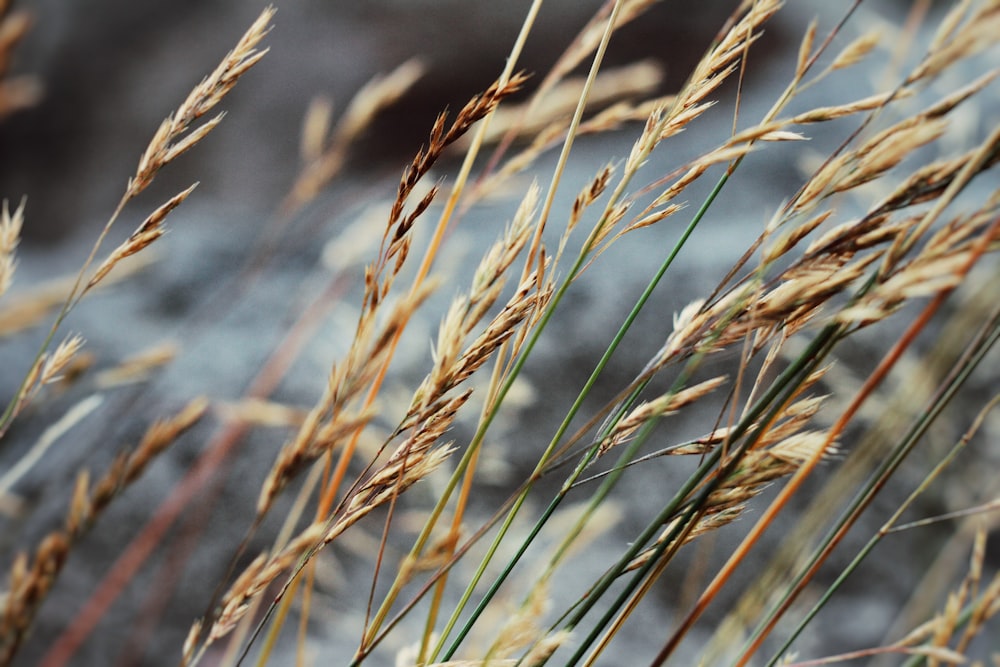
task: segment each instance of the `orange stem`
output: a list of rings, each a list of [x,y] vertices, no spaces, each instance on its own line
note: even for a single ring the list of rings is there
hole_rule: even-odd
[[[822,458],[824,453],[844,429],[867,399],[898,361],[907,348],[924,328],[954,288],[940,291],[908,328],[875,369],[831,429],[823,445],[798,469],[731,556],[723,567],[706,589],[652,664],[659,665],[668,657],[726,583],[760,538],[808,477]],[[997,232],[1000,222],[1000,217],[992,223],[989,231],[977,243],[959,274],[964,277],[989,246]],[[741,658],[736,667],[744,667],[752,651],[747,651]],[[760,640],[767,634],[762,633]]]
[[[876,375],[889,357],[898,351],[892,363],[896,361],[898,357],[926,325],[954,288],[938,293],[914,322],[876,371]],[[761,632],[740,658],[737,667],[743,667],[757,650],[776,625],[780,617],[797,597],[794,595],[785,600],[778,612],[772,616]],[[968,272],[986,250],[1000,227],[1000,217],[992,223],[988,233],[982,237],[972,251],[969,261],[960,270],[960,275],[963,279]],[[838,532],[827,548],[805,574],[797,587],[798,592],[809,582],[833,550],[833,545],[837,544],[850,528],[851,524],[846,524]],[[863,386],[861,392],[866,391]],[[888,372],[888,367],[883,373]]]

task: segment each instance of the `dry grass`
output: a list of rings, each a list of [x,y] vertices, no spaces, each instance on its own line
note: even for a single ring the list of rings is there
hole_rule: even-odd
[[[177,415],[153,424],[133,451],[125,451],[117,457],[109,469],[92,485],[88,470],[81,470],[77,478],[64,527],[51,533],[44,538],[31,557],[23,553],[18,556],[11,569],[9,588],[4,599],[4,612],[0,626],[0,644],[3,648],[0,663],[9,664],[21,644],[41,604],[56,581],[72,548],[93,523],[95,518],[128,486],[138,479],[148,465],[182,434],[203,416],[207,407],[207,400],[195,399]]]
[[[309,409],[267,400],[328,304],[326,291],[307,309],[242,401],[218,406],[230,423],[188,473],[194,478],[217,465],[249,427],[283,427],[289,432],[263,479],[245,535],[178,653],[183,665],[200,664],[215,645],[230,642],[225,664],[237,664],[253,648],[266,663],[295,601],[304,627],[311,615],[318,555],[362,522],[381,528],[366,580],[354,592],[363,621],[349,664],[387,660],[380,652],[388,636],[402,647],[397,664],[596,664],[664,575],[683,567],[678,551],[743,523],[739,539],[707,583],[688,577],[697,594],[650,645],[653,664],[683,660],[679,651],[714,600],[733,588],[735,577],[813,475],[838,466],[890,374],[899,371],[916,338],[939,328],[951,293],[969,284],[977,267],[995,275],[1000,240],[1000,194],[971,185],[1000,159],[1000,131],[987,132],[979,144],[947,151],[946,140],[955,110],[977,103],[999,71],[978,72],[1000,30],[1000,4],[988,1],[957,3],[898,82],[868,97],[808,108],[810,93],[844,70],[866,66],[881,42],[869,31],[832,53],[843,24],[824,34],[814,23],[805,30],[787,85],[761,119],[748,124],[734,107],[732,131],[698,156],[662,172],[652,158],[680,132],[698,132],[698,121],[723,98],[726,82],[743,90],[749,53],[781,6],[778,0],[748,0],[733,14],[679,91],[653,98],[661,72],[648,64],[608,71],[601,60],[616,29],[641,16],[652,2],[608,1],[537,85],[518,72],[519,39],[498,79],[454,114],[442,113],[400,179],[371,260],[364,268],[357,321],[345,353],[325,371],[325,388]],[[678,218],[708,176],[720,179],[695,209],[685,233],[650,281],[559,426],[504,503],[484,519],[468,511],[482,481],[481,458],[516,383],[537,359],[537,343],[615,244]],[[750,154],[810,138],[820,124],[854,123],[770,218],[738,262],[722,269],[717,287],[678,311],[660,349],[601,407],[581,416],[586,398],[685,242]],[[795,535],[796,554],[762,592],[752,590],[717,627],[723,638],[700,652],[711,664],[790,661],[788,649],[802,628],[779,627],[815,613],[793,605],[885,486],[953,393],[979,364],[1000,332],[1000,314],[994,308],[962,342],[960,356],[913,420],[887,438],[885,459],[834,498],[841,507]],[[70,310],[163,235],[166,217],[195,191],[191,185],[153,210],[127,239],[97,262],[104,239],[122,211],[179,155],[194,148],[223,118],[201,121],[262,57],[274,10],[269,8],[155,133],[87,260],[63,296],[48,335],[0,420],[0,436],[74,361],[84,344],[77,334],[52,347]],[[210,401],[198,398],[175,416],[153,424],[134,451],[120,455],[94,484],[80,471],[64,525],[14,558],[0,614],[0,664],[11,663],[75,544],[112,500],[206,412]],[[526,185],[502,235],[484,249],[469,282],[442,312],[425,373],[402,403],[388,399],[386,381],[400,342],[435,304],[432,268],[460,216],[557,147],[561,151],[548,186]],[[261,253],[282,242],[285,226],[349,164],[349,146],[379,112],[417,83],[421,67],[413,61],[363,87],[334,126],[330,104],[319,101],[305,115],[302,168],[275,214],[275,236],[261,241]],[[1000,588],[986,581],[985,530],[976,530],[969,570],[936,618],[885,646],[799,665],[897,653],[935,664],[958,663],[978,636],[994,632]],[[621,479],[657,459],[694,461],[680,486],[651,491],[643,527],[603,565],[605,571],[560,596],[551,593],[584,539],[597,539]],[[555,203],[576,138],[618,129],[643,122],[625,159],[596,166],[567,211]],[[853,389],[830,381],[832,360],[846,342],[892,317],[893,333],[869,374]],[[0,297],[12,282],[20,227],[30,215],[23,203],[0,219]],[[525,554],[572,491],[585,497],[579,512],[553,539],[553,552],[533,567]],[[649,441],[659,423],[701,411],[702,436],[649,452]],[[173,358],[175,347],[157,348],[103,375],[103,383],[135,382]],[[410,490],[421,481],[436,497],[418,510],[417,536],[402,557],[387,545],[411,537],[400,515]],[[106,607],[53,644],[45,665],[63,665]],[[519,577],[524,601],[493,625],[500,586]],[[996,402],[991,398],[954,453],[942,456],[914,497],[925,491],[972,437]],[[245,551],[279,510],[285,513],[271,548],[244,563]],[[0,71],[27,23],[10,14],[0,26]],[[455,178],[424,184],[447,151],[465,150],[465,162]],[[4,333],[52,309],[51,289],[31,316],[0,313]],[[893,527],[910,498],[843,572],[845,577]],[[446,198],[429,242],[415,233]],[[165,517],[192,498],[187,485],[165,504]],[[0,113],[26,101],[0,85]],[[731,361],[727,374],[708,373],[705,364],[719,358]],[[158,545],[162,532],[137,536],[138,549]],[[26,456],[26,468],[45,455],[47,439]],[[504,100],[523,89],[529,99],[509,108]],[[294,489],[299,496],[289,510],[278,500]],[[248,257],[244,277],[260,269],[259,257]],[[491,637],[482,647],[466,638],[477,631]],[[587,77],[568,78],[589,57]],[[122,571],[133,573],[146,556],[135,556]],[[453,436],[459,423],[472,431],[466,441]],[[996,506],[987,502],[968,513],[983,515]],[[521,32],[530,35],[536,2]],[[569,432],[578,415],[587,424]]]
[[[28,75],[12,77],[8,75],[13,52],[30,29],[32,20],[30,13],[26,11],[13,11],[9,1],[0,3],[0,120],[17,111],[29,108],[37,102],[42,92],[40,84],[36,77]]]

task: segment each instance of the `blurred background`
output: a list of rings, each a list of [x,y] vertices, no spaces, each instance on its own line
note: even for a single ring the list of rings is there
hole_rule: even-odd
[[[279,2],[266,56],[221,104],[228,117],[207,139],[167,168],[118,223],[117,239],[128,233],[152,208],[197,180],[202,185],[168,220],[169,234],[157,244],[158,260],[128,283],[87,299],[66,325],[84,334],[98,370],[158,342],[171,339],[181,350],[170,366],[142,384],[102,391],[103,410],[74,430],[74,442],[39,465],[17,490],[25,510],[2,517],[2,568],[15,545],[32,545],[61,520],[75,472],[82,465],[100,472],[122,444],[136,441],[150,419],[170,412],[198,393],[222,401],[239,399],[307,302],[327,284],[330,260],[322,260],[321,248],[368,210],[392,198],[400,172],[420,145],[439,110],[458,107],[497,78],[529,5],[528,0],[368,0]],[[43,91],[37,104],[0,120],[0,196],[14,203],[27,196],[26,222],[15,291],[76,271],[123,191],[140,155],[159,123],[222,58],[264,6],[239,0],[95,1],[25,0],[13,6],[31,15],[33,24],[15,54],[12,73],[37,77]],[[168,590],[155,589],[157,578],[171,571],[169,549],[157,553],[77,653],[73,664],[172,664],[190,623],[245,529],[259,483],[284,436],[257,432],[214,479],[222,491],[199,494],[167,543],[182,545],[190,517],[210,513],[209,532],[199,534],[195,555]],[[629,241],[594,269],[586,291],[572,295],[528,378],[520,422],[505,425],[516,444],[497,465],[496,493],[482,497],[484,514],[529,466],[619,322],[679,226]],[[340,180],[298,216],[281,252],[242,299],[206,314],[206,304],[234,279],[300,168],[299,137],[305,111],[317,94],[331,99],[338,114],[364,82],[416,56],[427,68],[421,80],[359,139]],[[710,289],[802,177],[796,153],[778,150],[749,164],[731,196],[720,198],[708,233],[682,254],[679,280],[657,298],[640,330],[661,335],[629,344],[601,397],[630,379],[667,335],[671,314]],[[122,546],[144,525],[223,421],[218,415],[183,441],[107,514],[72,560],[19,664],[35,664],[105,576]],[[663,68],[662,93],[676,90],[738,2],[663,0],[612,40],[608,65],[651,59]],[[834,604],[820,634],[805,640],[805,649],[848,650],[880,642],[911,582],[908,569],[890,556]],[[760,118],[787,80],[802,31],[815,13],[829,30],[845,3],[797,2],[769,25],[748,66],[746,118]],[[334,665],[356,635],[351,579],[363,574],[378,525],[328,554],[312,649]],[[362,264],[344,247],[332,261],[354,281],[343,287],[326,327],[276,391],[275,400],[308,407],[321,389],[329,363],[342,353],[352,333]],[[520,64],[539,79],[602,2],[547,0]],[[0,470],[16,461],[54,418],[96,388],[88,383],[50,396],[10,432],[0,448]],[[441,259],[458,276],[513,214],[516,197],[470,212],[455,233],[456,246],[475,249]],[[560,203],[565,206],[602,164],[625,158],[638,127],[578,144]],[[4,401],[15,390],[44,332],[43,326],[0,339],[0,387]],[[733,119],[724,110],[671,143],[665,166],[723,139]],[[657,607],[623,636],[643,656],[659,644],[664,618],[679,596],[669,580]],[[412,346],[401,350],[396,381],[401,388],[420,378],[437,321],[415,321]],[[846,44],[860,27],[899,24],[912,3],[883,0],[864,3],[862,16],[839,38]],[[613,538],[590,552],[581,567],[599,570],[642,521],[627,514]],[[875,74],[861,70],[822,91],[832,103],[863,96]],[[669,483],[671,474],[656,466],[638,476],[625,506],[643,508],[643,488]],[[863,377],[875,354],[861,342],[845,365],[847,376]],[[914,543],[899,541],[893,553],[914,555]],[[723,553],[733,538],[722,535],[712,548]],[[536,169],[544,183],[551,158]],[[711,553],[699,551],[694,561],[712,561]],[[912,558],[917,569],[934,556]]]

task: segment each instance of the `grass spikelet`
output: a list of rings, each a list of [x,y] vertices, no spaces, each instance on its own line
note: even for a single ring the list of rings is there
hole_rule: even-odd
[[[84,340],[80,335],[72,335],[59,344],[54,352],[44,358],[38,376],[38,387],[57,381],[60,373],[83,346]]]
[[[106,388],[142,381],[148,377],[154,370],[162,367],[172,362],[179,352],[179,347],[174,341],[164,341],[124,360],[116,366],[103,371],[94,380],[99,387]]]
[[[25,203],[23,199],[12,215],[9,209],[8,202],[4,199],[0,213],[0,297],[8,291],[12,283],[16,265],[15,253],[20,237],[23,220]]]
[[[946,69],[991,47],[995,44],[994,36],[1000,27],[1000,11],[993,2],[985,2],[960,25],[956,25],[969,8],[961,3],[953,7],[951,15],[942,22],[941,31],[932,42],[928,54],[919,66],[908,77],[907,84],[937,77]]]
[[[39,391],[46,385],[56,382],[60,379],[60,374],[70,363],[82,347],[84,343],[84,339],[78,335],[72,335],[63,340],[52,353],[47,353],[38,357],[25,379],[16,397],[11,403],[11,415],[15,416],[38,395]]]
[[[889,102],[903,100],[913,95],[912,91],[906,88],[901,88],[890,92],[878,93],[856,101],[840,105],[820,107],[793,116],[790,120],[790,124],[807,124],[823,122],[881,108]]]
[[[140,159],[135,175],[129,181],[126,191],[125,199],[132,199],[149,186],[158,171],[199,142],[222,120],[221,114],[189,132],[192,124],[217,106],[222,99],[235,85],[238,79],[257,63],[267,53],[267,49],[258,50],[258,46],[270,29],[270,23],[276,11],[273,7],[267,7],[259,16],[212,73],[205,77],[190,93],[183,103],[163,121]]]
[[[598,451],[598,456],[602,456],[615,447],[620,445],[635,434],[642,425],[652,420],[678,411],[684,407],[702,398],[716,389],[727,381],[726,376],[720,376],[640,404],[621,420],[617,424],[606,440],[601,445]]]
[[[714,503],[707,508],[694,526],[684,531],[682,541],[679,546],[683,546],[706,534],[710,533],[732,523],[742,514],[745,506],[740,500],[735,500],[726,497],[726,493],[721,493],[714,498]],[[682,522],[679,516],[666,525],[653,544],[642,551],[625,566],[624,571],[629,572],[636,570],[648,564],[659,548],[668,545],[673,546],[673,542],[668,542],[672,536],[681,531]],[[746,496],[741,499],[746,500]]]
[[[900,123],[880,133],[864,144],[857,150],[857,162],[854,172],[846,176],[835,185],[833,192],[843,192],[875,179],[899,163],[913,151],[936,140],[945,132],[945,121],[915,118]]]
[[[10,3],[6,2],[0,6],[0,121],[14,113],[28,108],[36,104],[42,96],[42,87],[36,77],[29,75],[7,76],[13,53],[29,31],[34,20],[28,11],[11,11]]]
[[[108,257],[96,270],[82,291],[81,296],[101,282],[122,259],[133,255],[144,249],[162,236],[165,231],[162,224],[167,215],[190,195],[198,184],[194,184],[175,196],[159,207],[144,220],[126,241],[113,250]]]
[[[787,253],[803,239],[825,222],[833,213],[832,209],[820,213],[787,231],[777,240],[764,250],[763,264],[770,264]]]
[[[594,178],[589,185],[580,192],[574,201],[567,224],[567,232],[572,231],[578,223],[584,211],[598,199],[605,190],[613,173],[613,167],[609,165],[603,168]]]
[[[675,204],[671,203],[657,210],[635,219],[627,225],[616,235],[615,239],[626,234],[658,223],[676,214],[686,207],[682,204]]]
[[[118,456],[104,475],[91,488],[88,473],[84,470],[78,474],[64,528],[49,533],[41,542],[31,558],[22,553],[15,562],[10,574],[10,587],[0,615],[0,663],[8,664],[24,640],[41,605],[55,583],[74,545],[111,501],[138,478],[153,459],[203,416],[208,402],[197,398],[172,418],[155,423],[147,432],[139,446],[131,453],[125,452]]]
[[[518,91],[527,80],[527,75],[519,73],[502,82],[496,81],[482,93],[474,97],[457,113],[453,122],[446,128],[447,114],[440,114],[432,127],[428,142],[418,153],[402,176],[390,217],[390,225],[396,225],[402,217],[403,206],[416,184],[439,158],[446,147],[455,142],[469,130],[471,126],[491,113],[503,99]]]
[[[353,493],[345,501],[344,508],[326,530],[322,540],[323,544],[330,544],[345,531],[370,512],[401,494],[436,470],[455,450],[449,445],[442,445],[435,448],[430,447],[450,424],[454,417],[453,411],[467,400],[467,394],[447,402],[437,419],[424,426],[418,435],[401,444],[382,467],[376,471]]]
[[[329,135],[328,130],[332,109],[328,103],[318,98],[311,106],[303,124],[302,145],[303,167],[285,200],[280,207],[281,214],[287,217],[317,195],[341,171],[348,157],[348,147],[366,129],[381,110],[392,105],[409,90],[424,73],[424,67],[419,61],[412,59],[405,62],[388,74],[374,77],[355,94],[333,132]]]
[[[801,79],[806,73],[809,62],[812,56],[818,28],[818,19],[813,19],[809,24],[800,43],[796,60],[796,78]]]
[[[830,70],[836,70],[848,68],[860,62],[879,44],[882,39],[881,33],[877,31],[870,31],[858,37],[845,47],[834,59],[830,66]]]
[[[483,139],[488,142],[497,142],[510,132],[512,136],[534,139],[543,134],[564,133],[585,84],[585,79],[574,77],[563,80],[544,92],[542,96],[527,103],[506,105],[498,109],[492,120],[489,131]],[[657,63],[650,61],[643,61],[632,64],[603,70],[594,81],[590,93],[589,109],[603,109],[593,114],[583,125],[590,125],[590,129],[580,129],[582,134],[595,131],[598,124],[603,130],[612,129],[634,114],[634,107],[618,100],[641,99],[651,93],[661,82],[663,76],[662,67]]]

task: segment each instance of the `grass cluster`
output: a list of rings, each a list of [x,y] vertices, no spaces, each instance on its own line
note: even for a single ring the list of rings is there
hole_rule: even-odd
[[[502,73],[464,106],[439,116],[399,182],[364,274],[358,318],[345,354],[324,369],[325,388],[310,407],[281,405],[267,400],[331,305],[326,293],[317,296],[261,373],[223,434],[206,443],[191,475],[218,465],[248,428],[280,425],[288,431],[262,481],[243,542],[232,544],[228,577],[213,586],[176,657],[178,664],[267,662],[297,611],[303,662],[319,553],[361,525],[376,536],[367,579],[352,593],[363,621],[353,655],[321,657],[336,664],[540,665],[678,661],[683,642],[707,664],[824,664],[885,654],[916,664],[958,664],[978,636],[998,632],[1000,577],[989,577],[985,550],[993,499],[948,516],[901,519],[975,437],[999,399],[993,394],[959,413],[975,415],[912,489],[896,474],[963,384],[982,365],[1000,331],[996,252],[1000,244],[1000,192],[985,174],[1000,158],[1000,126],[981,134],[953,132],[953,117],[975,106],[1000,71],[988,62],[1000,25],[1000,2],[968,0],[937,14],[918,2],[902,28],[878,93],[815,107],[809,95],[850,68],[869,67],[890,49],[876,31],[845,40],[861,2],[843,3],[841,23],[806,27],[784,88],[761,118],[745,119],[740,106],[755,43],[783,4],[777,0],[745,0],[719,32],[682,87],[667,97],[649,97],[659,73],[647,64],[608,70],[601,63],[618,27],[643,19],[649,0],[608,0],[544,76],[528,77],[517,64],[542,2],[534,0]],[[471,512],[493,428],[574,290],[617,242],[665,224],[684,228],[636,300],[572,404],[556,406],[563,420],[533,457],[533,468],[484,521]],[[275,10],[268,8],[154,134],[83,266],[57,299],[46,293],[0,311],[0,330],[7,336],[49,317],[48,334],[0,417],[0,438],[33,403],[43,410],[46,385],[80,375],[81,336],[63,332],[65,318],[95,289],[129,274],[126,265],[163,235],[167,217],[194,192],[194,184],[158,206],[113,250],[104,249],[111,226],[173,160],[195,146],[223,120],[215,108],[262,57]],[[867,651],[797,662],[795,641],[871,551],[891,533],[944,522],[969,539],[969,569],[931,618]],[[617,369],[631,379],[595,410],[589,398],[653,294],[675,279],[674,264],[724,188],[737,188],[747,156],[821,135],[824,123],[837,127],[838,139],[828,147],[807,144],[814,158],[799,188],[778,202],[741,259],[721,271],[717,286],[678,311],[668,331],[644,332],[663,343],[643,367]],[[213,398],[194,397],[185,408],[156,422],[105,471],[80,470],[62,526],[3,562],[8,571],[0,603],[0,664],[12,664],[72,551],[108,506],[186,431],[213,412]],[[420,66],[409,62],[361,89],[334,124],[331,108],[319,102],[305,115],[301,169],[258,250],[272,252],[286,228],[348,165],[352,140],[420,78]],[[573,577],[575,552],[600,536],[604,511],[637,468],[673,456],[693,462],[682,484],[648,489],[645,523],[591,581]],[[470,282],[436,315],[434,265],[463,216],[489,194],[521,187],[505,230],[481,255]],[[644,648],[615,644],[665,573],[684,566],[678,554],[739,520],[742,532],[717,571],[679,575],[694,595]],[[891,387],[916,381],[911,352],[919,337],[936,336],[951,355],[911,418],[883,423],[863,411],[892,403]],[[556,203],[577,138],[633,128],[631,150],[600,165],[566,210]],[[423,375],[402,403],[385,389],[398,348],[417,316],[441,321]],[[650,167],[680,131],[699,132],[698,120],[722,100],[731,105],[732,130],[712,148],[667,170]],[[770,569],[755,569],[729,616],[713,616],[714,641],[691,648],[691,636],[711,604],[739,583],[775,530],[785,543]],[[835,381],[834,358],[853,336],[882,328],[880,357],[857,386]],[[19,234],[31,206],[4,204],[0,225],[0,297],[12,285]],[[15,505],[19,480],[80,417],[68,413],[0,479],[0,497]],[[898,504],[860,550],[844,555],[845,537],[884,490],[898,484]],[[54,639],[44,665],[65,665],[111,602],[85,607],[74,627]],[[698,437],[678,441],[664,425],[707,404],[714,406]],[[28,21],[4,8],[0,34],[0,75]],[[817,477],[829,479],[811,511],[793,526],[780,516]],[[36,90],[27,82],[0,80],[0,115],[30,104]],[[117,578],[127,581],[163,535],[143,532]],[[157,350],[116,370],[129,379],[169,362],[170,350]],[[228,299],[251,299],[260,256],[248,262]],[[283,524],[264,553],[245,553],[277,511]],[[551,152],[559,155],[546,183],[517,180]],[[818,593],[813,581],[834,555],[847,565]],[[464,156],[455,174],[427,183],[446,155]],[[163,516],[175,516],[192,498],[184,485],[164,505]],[[534,542],[559,517],[558,538],[540,559]],[[431,502],[409,490],[433,477]],[[386,545],[403,539],[411,545],[400,559]],[[471,424],[470,438],[452,439],[458,423]],[[707,197],[687,200],[705,179]],[[555,580],[577,586],[553,596]],[[510,606],[511,584],[524,599]],[[577,510],[566,519],[571,494]]]

